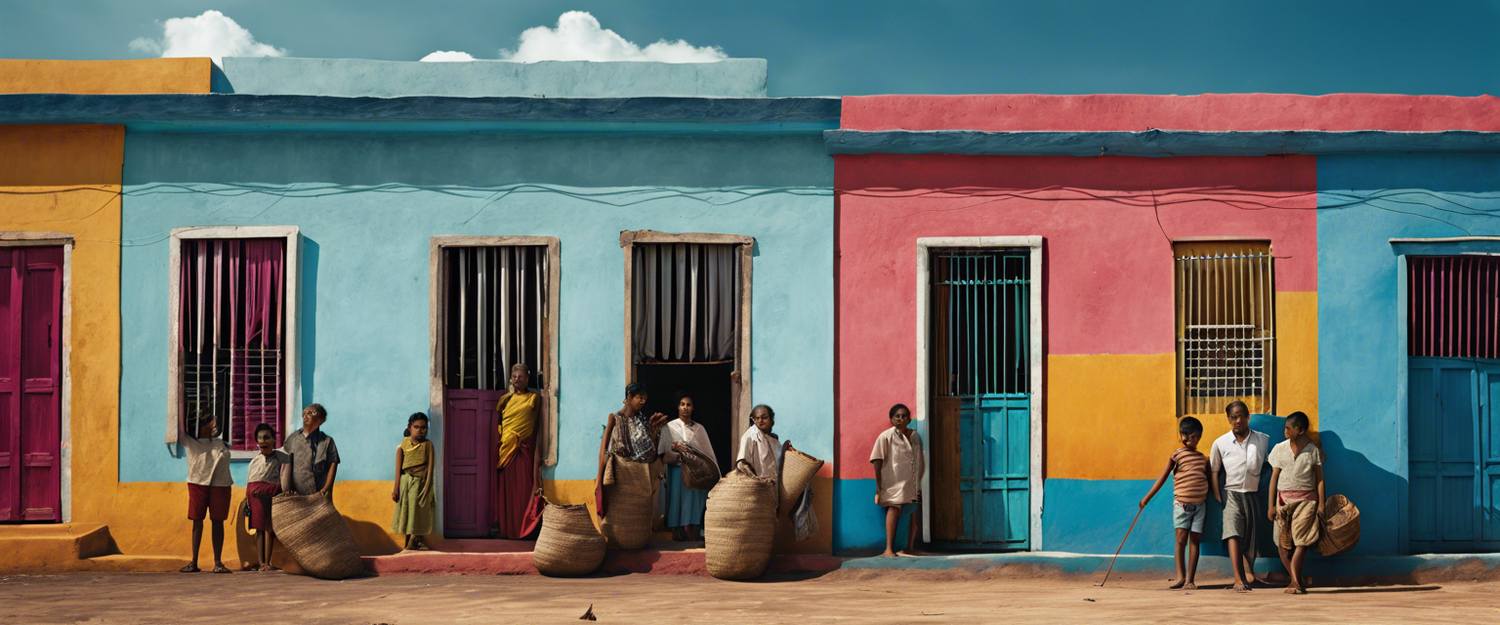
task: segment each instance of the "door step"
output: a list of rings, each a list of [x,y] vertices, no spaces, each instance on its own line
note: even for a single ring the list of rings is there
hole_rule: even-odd
[[[50,572],[80,570],[75,566],[79,561],[109,554],[114,547],[107,525],[95,523],[69,523],[65,524],[44,524],[0,525],[0,553],[6,553],[0,561],[0,572],[12,573],[29,572]]]

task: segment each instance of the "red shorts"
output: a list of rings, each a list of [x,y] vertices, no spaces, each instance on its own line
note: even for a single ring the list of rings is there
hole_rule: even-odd
[[[281,492],[279,484],[268,482],[251,482],[247,488],[247,496],[250,512],[249,527],[258,531],[271,531],[271,516],[272,498]]]
[[[217,521],[227,520],[231,495],[231,486],[213,486],[194,484],[188,484],[189,491],[188,518],[192,520],[204,520],[206,512],[210,520]]]

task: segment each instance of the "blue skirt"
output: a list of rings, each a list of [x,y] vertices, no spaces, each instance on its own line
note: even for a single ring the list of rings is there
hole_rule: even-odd
[[[703,525],[708,491],[685,488],[682,482],[682,470],[680,466],[672,465],[667,467],[666,481],[660,499],[667,527],[679,527],[689,525]]]

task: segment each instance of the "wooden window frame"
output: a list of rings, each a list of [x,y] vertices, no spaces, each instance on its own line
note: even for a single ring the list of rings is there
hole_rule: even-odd
[[[169,238],[169,301],[168,305],[169,343],[166,445],[171,446],[177,443],[182,409],[181,316],[181,278],[182,244],[184,240],[280,238],[286,241],[285,278],[285,336],[284,411],[282,437],[301,427],[300,376],[301,259],[300,232],[298,226],[209,226],[173,228]],[[252,450],[231,450],[231,460],[248,461],[260,452]]]
[[[1229,237],[1175,238],[1171,243],[1173,258],[1174,357],[1175,363],[1174,385],[1175,407],[1175,418],[1211,416],[1218,413],[1191,412],[1187,403],[1187,353],[1184,341],[1184,315],[1187,304],[1178,252],[1179,246],[1192,245],[1265,245],[1267,255],[1271,260],[1269,277],[1264,279],[1269,289],[1264,296],[1268,299],[1270,337],[1262,351],[1262,398],[1252,414],[1275,414],[1279,392],[1280,367],[1277,322],[1277,294],[1275,273],[1273,242],[1267,239]]]
[[[738,389],[731,380],[731,455],[738,457],[740,439],[748,425],[749,412],[753,406],[751,345],[752,267],[756,242],[753,236],[718,233],[668,233],[651,230],[621,231],[620,242],[624,257],[623,344],[624,376],[627,385],[636,381],[634,354],[633,296],[634,280],[633,261],[635,244],[731,244],[740,246],[740,283],[734,361],[739,376]]]
[[[61,319],[61,367],[59,456],[60,477],[61,523],[72,523],[72,476],[71,411],[72,387],[71,365],[72,285],[72,255],[76,244],[73,234],[57,232],[9,231],[0,233],[0,247],[28,247],[61,246],[63,251]]]
[[[917,239],[916,304],[916,351],[917,359],[916,394],[912,409],[913,421],[925,440],[930,440],[927,415],[931,398],[929,388],[932,351],[930,343],[928,320],[931,302],[930,266],[932,250],[947,248],[999,248],[1030,249],[1030,302],[1029,355],[1031,404],[1030,411],[1030,472],[1029,551],[1043,551],[1042,519],[1045,455],[1044,441],[1043,292],[1043,236],[975,236],[970,237],[922,237]],[[931,507],[924,497],[921,508],[923,540],[931,543]],[[931,470],[924,472],[921,491],[931,493]]]

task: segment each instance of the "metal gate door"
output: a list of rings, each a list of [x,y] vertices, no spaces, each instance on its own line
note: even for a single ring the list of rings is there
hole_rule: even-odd
[[[995,549],[1027,549],[1030,545],[1030,331],[1030,250],[945,249],[933,253],[931,278],[934,405],[952,405],[956,402],[956,423],[941,423],[942,415],[952,415],[954,410],[934,410],[933,427],[948,431],[931,435],[934,459],[933,480],[957,478],[961,525],[950,519],[934,520],[935,531],[943,521],[956,532],[936,532],[933,538],[947,546]],[[958,458],[950,458],[953,447],[946,439],[956,434]],[[935,509],[954,509],[950,502],[934,502]],[[939,464],[957,469],[957,475],[936,469]],[[934,485],[934,495],[951,490]]]
[[[61,305],[63,252],[61,247],[0,247],[0,521],[61,521],[60,459],[61,413]]]

